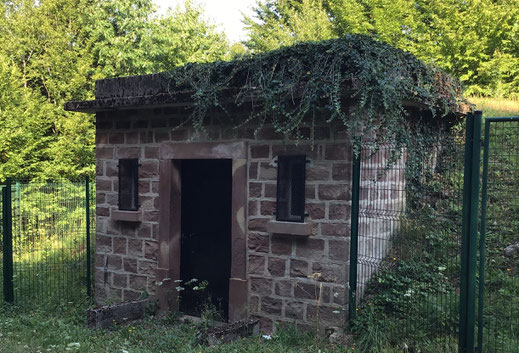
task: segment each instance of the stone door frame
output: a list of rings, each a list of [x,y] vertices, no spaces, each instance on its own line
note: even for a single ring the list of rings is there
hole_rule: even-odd
[[[176,281],[180,279],[181,195],[181,159],[232,159],[232,195],[231,252],[232,256],[229,289],[229,322],[239,321],[247,318],[247,309],[248,291],[246,261],[246,226],[247,204],[247,165],[248,147],[246,142],[212,143],[166,142],[161,144],[159,152],[159,244],[157,268],[155,272],[156,282],[156,294],[159,301],[159,312],[179,311],[178,293]]]

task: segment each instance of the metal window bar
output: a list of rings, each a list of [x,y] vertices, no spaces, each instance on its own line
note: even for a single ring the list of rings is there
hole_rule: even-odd
[[[276,220],[281,221],[304,222],[305,212],[305,191],[306,169],[306,155],[279,155],[278,160],[277,198],[276,209]]]
[[[133,211],[138,210],[139,206],[138,201],[138,170],[139,164],[138,159],[120,159],[118,168],[119,182],[119,188],[118,192],[119,200],[119,210],[128,210]]]

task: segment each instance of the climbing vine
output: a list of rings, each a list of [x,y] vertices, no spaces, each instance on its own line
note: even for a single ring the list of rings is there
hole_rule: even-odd
[[[410,102],[418,103],[436,118],[446,116],[454,112],[460,103],[462,89],[459,81],[433,67],[424,64],[410,54],[363,35],[349,35],[342,38],[318,42],[304,43],[257,55],[244,57],[228,62],[218,62],[207,64],[188,64],[169,73],[171,93],[190,92],[192,101],[190,117],[183,123],[190,123],[198,132],[204,132],[209,110],[220,109],[228,115],[230,124],[235,128],[251,124],[257,134],[266,124],[272,125],[276,132],[283,134],[286,139],[310,139],[313,146],[313,128],[317,121],[344,126],[351,138],[358,142],[356,151],[361,143],[376,146],[389,141],[399,147],[409,146],[411,142],[411,130],[405,107]],[[244,106],[247,113],[239,119],[226,111],[231,105],[235,107]],[[301,134],[301,127],[311,127],[310,137]]]

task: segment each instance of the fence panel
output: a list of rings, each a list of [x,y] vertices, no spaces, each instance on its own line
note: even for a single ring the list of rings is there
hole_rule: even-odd
[[[381,352],[390,347],[399,351],[453,352],[458,350],[460,266],[464,153],[463,133],[438,140],[421,141],[422,146],[414,150],[398,150],[395,145],[389,144],[375,150],[363,149],[360,156],[360,180],[356,312],[352,330],[359,336],[360,351]]]
[[[3,193],[4,185],[0,185],[0,218],[2,218],[2,221],[0,221],[0,301],[1,303],[4,299],[4,290],[3,286],[4,282],[3,270],[4,264],[3,266],[4,260],[3,239],[4,239],[3,234],[4,234],[3,217]]]
[[[12,201],[13,263],[14,274],[13,279],[15,304],[28,305],[39,303],[61,303],[85,299],[87,291],[87,260],[86,225],[86,183],[58,182],[33,182],[17,181],[12,183],[11,191]],[[94,224],[94,212],[90,212],[91,228]],[[95,211],[95,203],[90,201],[90,209]]]
[[[518,352],[519,348],[519,186],[519,117],[513,118],[488,118],[485,123],[485,145],[483,181],[480,270],[479,329],[479,352],[506,353]]]

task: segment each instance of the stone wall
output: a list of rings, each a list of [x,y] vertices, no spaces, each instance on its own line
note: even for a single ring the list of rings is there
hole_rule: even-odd
[[[351,194],[351,147],[345,142],[331,141],[322,139],[312,151],[308,146],[285,146],[281,143],[255,141],[250,143],[249,178],[249,197],[248,272],[250,276],[250,290],[249,313],[260,318],[264,327],[271,327],[274,322],[285,323],[296,321],[298,325],[315,326],[318,316],[321,326],[340,323],[345,319],[346,286],[348,271]],[[313,222],[313,235],[307,238],[303,238],[270,234],[265,231],[266,223],[274,217],[276,194],[276,168],[271,160],[278,155],[286,152],[305,153],[311,161],[307,168],[306,197],[306,210]]]
[[[350,225],[352,148],[345,136],[328,126],[322,125],[315,128],[315,143],[313,148],[305,140],[296,146],[294,141],[286,141],[270,127],[264,127],[255,137],[253,128],[236,130],[219,125],[219,116],[213,115],[213,122],[207,125],[207,135],[203,136],[186,127],[177,127],[186,117],[184,108],[159,108],[154,109],[101,113],[97,115],[96,151],[97,159],[97,227],[95,273],[95,295],[98,303],[135,300],[145,291],[153,296],[156,288],[154,273],[157,263],[159,223],[159,146],[166,141],[248,141],[248,225],[247,248],[249,291],[248,303],[249,315],[260,320],[264,331],[271,331],[275,323],[283,324],[295,323],[300,327],[309,329],[317,324],[321,327],[342,324],[346,318]],[[308,156],[306,191],[306,210],[312,221],[313,233],[309,238],[271,234],[266,231],[266,223],[274,218],[277,169],[273,159],[283,153],[304,153]],[[121,158],[138,158],[140,163],[139,172],[139,199],[142,222],[123,222],[110,219],[118,207],[117,161]],[[301,134],[309,136],[309,128]]]

